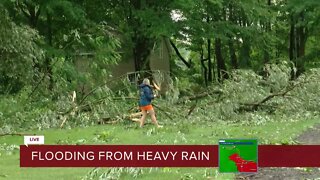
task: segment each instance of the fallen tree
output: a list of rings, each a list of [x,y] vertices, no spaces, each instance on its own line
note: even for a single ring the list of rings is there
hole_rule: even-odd
[[[270,112],[285,106],[291,104],[285,104],[291,102],[291,99],[296,100],[303,90],[305,84],[311,81],[315,81],[313,76],[306,76],[294,81],[286,81],[276,88],[273,85],[274,80],[260,85],[262,80],[255,74],[250,72],[244,75],[239,75],[242,79],[236,79],[237,81],[230,80],[220,87],[222,89],[209,89],[206,91],[194,94],[190,96],[181,96],[178,100],[173,102],[159,101],[154,101],[153,105],[157,113],[161,113],[167,120],[184,119],[201,114],[209,114],[208,119],[215,117],[222,119],[228,119],[232,116],[240,115],[243,112],[249,112],[256,111],[260,109],[270,110]],[[60,127],[62,127],[68,118],[77,113],[82,112],[89,108],[93,112],[97,112],[98,117],[95,121],[102,124],[113,124],[128,120],[134,122],[139,122],[141,115],[137,106],[133,105],[140,99],[137,97],[123,96],[117,97],[111,94],[98,99],[94,99],[90,102],[88,101],[82,104],[75,104],[67,111],[63,115],[63,122]],[[104,109],[108,108],[113,107],[113,111],[104,114]],[[273,100],[278,97],[285,98],[280,100],[279,99]],[[278,79],[285,79],[281,75]],[[296,89],[300,90],[289,93]],[[170,107],[174,105],[174,109]],[[127,110],[124,110],[124,106]],[[173,103],[169,105],[168,103]]]
[[[259,107],[263,106],[270,107],[270,105],[265,105],[265,103],[276,97],[285,97],[289,92],[293,91],[296,87],[301,86],[301,85],[306,83],[310,81],[308,80],[304,80],[297,83],[286,87],[282,90],[279,92],[270,94],[265,97],[261,100],[257,102],[249,103],[240,103],[240,107],[239,107],[238,111],[254,111],[258,110]],[[293,81],[292,83],[294,83]]]
[[[96,105],[108,100],[112,101],[123,100],[139,100],[139,98],[133,97],[113,97],[107,96],[109,97],[104,97],[97,100],[96,101],[81,105],[77,105],[74,97],[72,103],[73,101],[72,107],[69,108],[66,112],[60,113],[62,121],[60,125],[60,128],[64,128],[63,127],[68,119],[73,116],[77,113],[84,110],[85,109],[91,109],[91,106]],[[136,112],[132,113],[128,112],[124,114],[119,114],[113,117],[102,117],[98,123],[99,124],[114,124],[120,122],[120,119],[125,119],[130,120],[134,122],[138,122],[139,121],[142,114],[141,112]],[[170,114],[168,109],[164,109],[158,105],[154,103],[153,102],[153,106],[171,120],[173,120],[173,119]],[[130,111],[136,108],[134,107],[129,110]],[[137,108],[138,111],[138,106]]]

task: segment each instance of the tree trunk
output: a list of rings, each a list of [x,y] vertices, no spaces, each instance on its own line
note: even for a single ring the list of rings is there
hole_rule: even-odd
[[[270,52],[269,54],[268,49],[266,46],[264,49],[264,64],[269,63],[270,61]],[[271,31],[271,24],[269,20],[268,20],[266,24],[266,33],[272,32]],[[269,7],[267,8],[272,8],[270,7],[271,5],[271,0],[267,0],[267,4]]]
[[[305,49],[306,39],[305,28],[303,27],[299,27],[298,30],[299,40],[298,53],[298,57],[303,57],[305,54]]]
[[[293,64],[294,66],[291,71],[291,79],[296,79],[299,75],[305,71],[304,66],[304,61],[303,57],[305,56],[305,48],[307,37],[307,29],[306,27],[301,25],[297,27],[297,23],[300,22],[295,20],[292,14],[290,17],[290,28],[289,49],[289,58]],[[299,15],[299,19],[302,23],[304,20],[304,13],[302,10]]]
[[[23,14],[28,18],[30,26],[33,28],[36,28],[37,26],[38,21],[40,13],[40,8],[36,9],[36,6],[32,4],[27,1],[23,2],[27,8],[27,13],[23,6],[18,2],[18,5]]]
[[[202,47],[201,48],[200,55],[200,59],[203,71],[203,74],[205,85],[208,86],[208,81],[207,70],[207,66],[206,68],[205,63],[206,59],[204,59],[204,55]]]
[[[290,19],[291,17],[290,31],[289,44],[290,42],[289,47],[289,58],[293,63],[295,58],[296,58],[295,55],[295,38],[296,40],[295,35],[295,25],[293,16],[291,15]]]
[[[207,48],[208,54],[208,81],[211,82],[213,81],[212,72],[212,67],[211,52],[211,40],[209,39],[207,39],[207,43],[208,49]]]
[[[305,46],[307,38],[307,28],[304,26],[300,26],[297,31],[297,32],[299,36],[299,42],[298,40],[299,46],[297,50],[298,50],[298,58],[303,57],[305,54]],[[300,21],[303,22],[304,22],[305,18],[304,20],[304,14],[302,11],[300,14]]]
[[[212,71],[212,67],[211,52],[211,41],[209,37],[207,40],[207,52],[208,68],[208,82],[212,82],[213,80]],[[206,0],[207,6],[207,10],[206,21],[209,26],[210,23],[209,8],[208,0],[207,2]]]
[[[133,49],[134,61],[135,67],[135,71],[148,70],[150,70],[150,66],[148,61],[147,60],[148,57],[151,51],[150,45],[150,40],[144,37],[138,37],[141,35],[137,34],[135,35],[137,36],[133,37],[133,42],[135,43]]]
[[[243,39],[243,41],[241,49],[240,58],[241,56],[240,61],[241,59],[240,63],[240,66],[243,68],[247,68],[251,66],[250,59],[250,44],[249,39]]]
[[[231,35],[229,35],[229,39],[228,43],[229,49],[229,53],[231,65],[233,69],[238,69],[238,62],[236,54],[235,49],[233,42],[233,36]],[[233,6],[230,2],[229,4],[229,21],[233,23],[237,24],[236,20],[234,16]]]
[[[250,48],[251,50],[250,40],[248,36],[244,36],[243,38],[242,36],[242,45],[240,49],[239,64],[241,68],[246,68],[250,67]],[[241,16],[242,24],[240,24],[240,26],[245,27],[247,27],[248,23],[247,24],[247,19],[245,14],[246,13],[241,11]]]
[[[222,83],[223,79],[227,79],[228,77],[227,71],[224,59],[223,58],[221,50],[221,39],[217,38],[215,40],[215,51],[217,63],[217,69],[218,79],[220,83],[221,81]]]
[[[268,50],[265,49],[264,52],[264,64],[266,64],[270,62],[270,55],[268,51]]]
[[[305,71],[304,64],[305,48],[307,36],[306,34],[307,30],[307,27],[300,25],[300,27],[297,27],[296,31],[297,37],[296,35],[297,50],[296,48],[297,54],[297,63],[296,68],[297,66],[297,72],[296,76],[298,76],[304,72]],[[304,16],[304,12],[302,11],[299,16],[300,16],[300,21],[303,22],[305,21]]]
[[[139,18],[134,17],[131,12],[129,23],[129,24],[133,30],[134,34],[131,38],[134,44],[133,51],[135,70],[136,71],[146,70],[146,72],[142,74],[143,77],[147,77],[151,75],[149,73],[150,67],[150,62],[148,59],[149,54],[150,56],[151,49],[153,46],[153,41],[149,38],[144,35],[144,32],[141,32],[141,28],[140,27],[141,23]],[[142,7],[146,4],[141,2],[141,0],[132,0],[130,2],[133,9],[138,10],[142,9]],[[127,7],[122,7],[125,8]]]
[[[52,25],[52,17],[50,13],[48,11],[47,14],[47,39],[50,46],[53,47],[53,43],[52,38],[53,40]],[[49,90],[52,91],[53,89],[54,84],[52,74],[51,61],[51,57],[47,57],[49,56],[47,55],[46,59],[45,63],[46,61],[45,67],[46,65],[46,71],[48,75],[49,79]]]
[[[35,6],[30,5],[30,8],[28,5],[28,7],[30,14],[30,23],[33,28],[36,28],[37,26],[38,18],[40,14],[40,8],[37,12]]]
[[[235,51],[234,44],[233,46],[233,41],[230,37],[228,44],[229,46],[229,50],[231,65],[233,69],[238,69],[238,64],[237,60],[238,62],[237,57]]]

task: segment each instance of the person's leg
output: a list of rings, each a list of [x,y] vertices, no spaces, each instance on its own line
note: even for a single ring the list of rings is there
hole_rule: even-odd
[[[159,125],[156,119],[155,113],[154,109],[150,109],[152,110],[148,110],[149,113],[151,117],[152,122],[158,127],[163,127]]]
[[[142,126],[144,125],[147,114],[147,111],[143,110],[142,111],[141,110],[142,114],[140,121],[140,127],[144,127]]]

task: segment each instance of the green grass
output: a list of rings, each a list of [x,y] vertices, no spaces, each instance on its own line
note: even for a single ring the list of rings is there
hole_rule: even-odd
[[[307,129],[320,121],[317,119],[310,120],[289,122],[270,122],[264,125],[256,126],[250,126],[228,125],[224,123],[198,124],[188,124],[187,122],[173,126],[166,126],[162,129],[157,129],[150,125],[146,125],[143,129],[137,128],[137,124],[123,124],[94,126],[86,128],[60,129],[50,129],[42,131],[36,131],[24,132],[45,136],[45,144],[217,144],[218,139],[223,138],[257,138],[260,144],[289,144],[294,143],[293,139]],[[23,137],[15,136],[5,136],[0,138],[0,154],[0,179],[56,179],[80,179],[94,168],[19,168],[19,149],[9,150],[4,150],[11,145],[18,145],[23,144]],[[233,179],[233,174],[220,174],[213,168],[154,168],[150,170],[150,168],[142,168],[142,174],[138,176],[138,179],[187,179],[192,177],[195,179],[204,179],[208,178],[217,179]],[[133,179],[132,174],[123,173],[120,179]],[[108,168],[101,168],[100,172],[106,172]]]

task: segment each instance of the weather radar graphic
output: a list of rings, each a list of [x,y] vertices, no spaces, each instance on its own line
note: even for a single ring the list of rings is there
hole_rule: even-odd
[[[222,173],[256,173],[258,170],[258,144],[256,139],[223,139],[219,140],[219,171]]]

